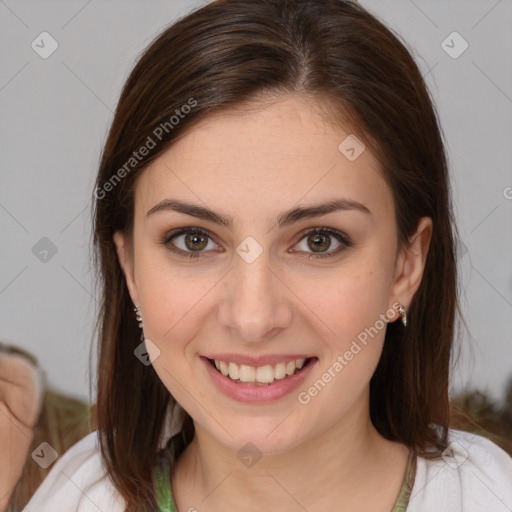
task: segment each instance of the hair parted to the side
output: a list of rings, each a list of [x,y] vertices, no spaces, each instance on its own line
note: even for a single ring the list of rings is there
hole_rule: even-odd
[[[449,369],[456,311],[459,315],[455,250],[456,228],[451,205],[447,159],[436,111],[424,80],[405,43],[376,18],[356,3],[347,0],[217,0],[178,20],[161,33],[141,55],[124,86],[102,155],[95,188],[94,225],[95,261],[102,293],[98,321],[97,415],[102,459],[111,479],[132,512],[156,508],[152,480],[154,460],[163,431],[166,409],[176,403],[151,366],[145,366],[133,355],[141,336],[113,241],[114,232],[121,229],[130,237],[133,224],[133,192],[136,178],[148,163],[160,156],[180,136],[211,113],[243,106],[252,100],[292,93],[301,95],[324,111],[333,124],[357,135],[377,159],[394,197],[399,244],[407,244],[421,216],[432,217],[434,228],[422,282],[408,310],[408,324],[405,328],[398,322],[388,324],[382,356],[370,384],[370,416],[376,428],[386,438],[399,441],[429,457],[438,456],[446,446],[449,421]],[[186,414],[181,441],[175,446],[177,457],[194,435],[192,419]],[[133,152],[148,144],[148,136],[153,139],[146,157],[134,159]],[[169,118],[180,113],[179,120],[170,127]]]

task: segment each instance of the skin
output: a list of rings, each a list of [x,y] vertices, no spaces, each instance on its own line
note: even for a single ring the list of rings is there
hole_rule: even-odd
[[[136,184],[133,239],[119,232],[113,236],[132,300],[141,307],[145,336],[158,346],[161,355],[152,363],[163,383],[194,420],[196,435],[179,460],[172,478],[173,492],[179,511],[267,510],[294,511],[357,510],[390,511],[397,497],[404,475],[408,454],[407,446],[385,440],[374,428],[369,417],[369,383],[381,353],[386,328],[381,329],[368,343],[307,405],[299,403],[296,392],[268,404],[240,403],[222,394],[213,385],[199,356],[209,352],[229,352],[247,355],[278,354],[309,354],[319,359],[299,391],[307,390],[350,346],[353,340],[397,303],[408,306],[420,284],[432,231],[431,218],[422,218],[408,248],[398,250],[393,198],[369,149],[351,162],[337,148],[350,132],[333,128],[309,100],[295,94],[239,111],[225,111],[203,120],[142,172]],[[271,222],[284,210],[344,197],[362,203],[371,211],[371,215],[354,210],[334,212],[274,230]],[[173,228],[200,227],[212,234],[198,259],[172,254],[161,241]],[[234,229],[169,210],[145,215],[156,203],[169,198],[195,203],[234,218]],[[315,243],[302,232],[313,227],[328,227],[346,234],[354,244],[331,258],[315,259]],[[250,265],[235,250],[248,235],[254,238],[264,250]],[[251,467],[244,466],[236,454],[249,441],[264,455]],[[191,254],[183,234],[173,240],[175,246]],[[331,246],[322,245],[322,252],[333,252],[342,244],[330,236]],[[400,318],[396,311],[390,321]]]

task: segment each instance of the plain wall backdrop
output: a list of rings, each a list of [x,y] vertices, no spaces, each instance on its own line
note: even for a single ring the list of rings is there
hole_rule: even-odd
[[[123,84],[140,52],[172,21],[206,2],[185,0],[150,1],[72,1],[0,0],[0,132],[1,150],[0,215],[1,250],[0,279],[0,341],[25,348],[36,355],[52,387],[89,400],[88,365],[96,309],[90,259],[91,204],[93,185],[102,146]],[[506,380],[512,375],[512,122],[512,0],[364,0],[360,2],[405,39],[423,73],[437,105],[449,153],[456,215],[461,236],[459,259],[462,288],[462,304],[469,331],[463,333],[460,361],[452,377],[452,392],[458,392],[465,386],[489,392],[494,399],[502,398]]]

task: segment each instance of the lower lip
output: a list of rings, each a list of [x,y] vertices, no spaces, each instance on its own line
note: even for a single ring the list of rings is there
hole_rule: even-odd
[[[317,361],[317,359],[312,360],[299,372],[293,375],[264,386],[253,385],[238,383],[223,375],[213,367],[207,358],[201,356],[201,359],[206,366],[206,369],[216,386],[227,396],[238,401],[245,402],[269,402],[277,400],[291,393],[301,385],[306,378]]]

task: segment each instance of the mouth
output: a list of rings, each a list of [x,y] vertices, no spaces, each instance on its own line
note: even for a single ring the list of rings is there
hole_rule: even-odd
[[[290,359],[286,361],[282,361],[275,364],[268,364],[260,366],[252,366],[228,361],[206,358],[209,364],[220,374],[229,379],[234,383],[242,385],[266,387],[275,383],[285,381],[289,378],[302,372],[317,360],[316,356],[306,358]]]

